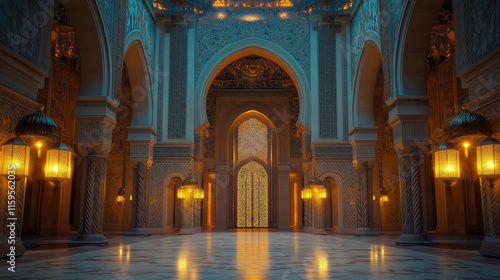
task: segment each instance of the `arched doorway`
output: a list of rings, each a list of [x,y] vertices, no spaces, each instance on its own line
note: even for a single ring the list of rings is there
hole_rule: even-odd
[[[182,201],[177,196],[177,190],[181,185],[183,180],[178,177],[172,177],[168,182],[166,190],[166,204],[165,202],[166,207],[165,211],[166,211],[165,227],[167,231],[173,231],[181,228],[182,224]]]
[[[235,131],[234,136],[235,145],[234,156],[236,165],[237,205],[237,227],[268,227],[269,189],[269,168],[272,157],[272,148],[268,146],[272,140],[270,130],[266,125],[255,117],[251,117],[241,123]]]

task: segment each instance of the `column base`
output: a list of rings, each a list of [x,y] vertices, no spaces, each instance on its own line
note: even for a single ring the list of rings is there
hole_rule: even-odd
[[[358,237],[369,236],[379,236],[379,234],[376,230],[375,228],[357,228],[356,232],[353,234]]]
[[[194,234],[194,229],[192,228],[187,229],[183,229],[181,228],[178,234],[181,235],[190,235]]]
[[[409,234],[402,234],[398,239],[396,242],[396,245],[401,246],[413,246],[417,245],[426,246],[436,246],[438,242],[432,241],[429,237],[425,235]]]
[[[310,232],[310,233],[318,235],[325,235],[328,233],[324,230],[326,229],[312,229]]]
[[[8,244],[8,239],[6,238],[2,238],[0,245],[0,259],[8,259],[12,257],[20,257],[24,255],[26,251],[25,247],[21,238],[15,238],[15,244]],[[11,250],[11,246],[12,246],[16,247],[14,249],[16,250]]]
[[[479,250],[481,254],[485,256],[492,257],[500,258],[500,238],[496,237],[497,238],[485,237],[486,238],[482,241],[481,246]]]
[[[128,236],[140,236],[147,237],[151,236],[151,234],[148,230],[148,228],[130,228],[129,232],[125,234]]]
[[[104,235],[100,234],[78,234],[73,240],[69,242],[69,245],[76,246],[104,246],[108,245],[108,242]]]
[[[202,232],[203,231],[202,227],[194,227],[193,230],[195,232]]]

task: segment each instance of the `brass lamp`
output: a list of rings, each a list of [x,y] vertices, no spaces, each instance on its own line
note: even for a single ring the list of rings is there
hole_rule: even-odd
[[[185,199],[187,197],[186,192],[186,187],[185,189],[182,185],[178,187],[177,192],[177,198],[181,199]]]
[[[477,146],[483,139],[492,134],[492,127],[489,121],[483,116],[469,111],[465,108],[462,108],[462,112],[452,119],[446,130],[446,136],[448,140],[455,143],[464,150],[464,154],[465,158],[468,158],[468,149]]]
[[[477,171],[480,178],[487,180],[495,180],[500,178],[500,143],[497,139],[491,137],[485,138],[477,148]]]
[[[117,196],[116,201],[121,204],[122,203],[125,201],[125,187],[121,187],[118,191],[118,195]]]
[[[0,163],[0,175],[7,176],[10,181],[12,175],[13,175],[12,179],[19,179],[27,177],[29,172],[30,162],[30,149],[21,138],[17,137],[18,138],[12,138],[7,141],[1,145],[2,157]]]
[[[198,186],[194,190],[194,199],[200,200],[204,199],[204,192],[203,188],[202,188]]]
[[[59,142],[53,145],[47,152],[45,171],[45,177],[51,182],[56,185],[63,181],[71,178],[73,161],[72,158],[72,152],[68,149],[64,143]]]
[[[459,150],[455,148],[453,144],[445,142],[434,152],[434,165],[435,177],[445,183],[448,190],[452,190],[451,189],[453,185],[456,181],[460,179],[460,165]]]
[[[312,194],[311,189],[309,186],[305,186],[301,191],[301,197],[303,200],[307,200],[312,198]]]

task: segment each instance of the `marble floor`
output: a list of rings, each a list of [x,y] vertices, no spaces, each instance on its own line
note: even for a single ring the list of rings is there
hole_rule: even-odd
[[[198,233],[194,235],[154,235],[150,237],[129,237],[122,235],[108,235],[109,245],[105,247],[68,247],[67,242],[71,237],[25,239],[28,249],[25,256],[17,259],[16,273],[8,272],[5,260],[0,263],[0,278],[7,279],[186,279],[322,279],[327,278],[352,279],[500,279],[500,259],[482,257],[476,248],[480,239],[448,238],[436,239],[439,243],[438,247],[396,247],[395,242],[397,235],[382,235],[378,237],[356,237],[348,235],[313,235],[301,232],[261,231],[240,231],[210,232]]]

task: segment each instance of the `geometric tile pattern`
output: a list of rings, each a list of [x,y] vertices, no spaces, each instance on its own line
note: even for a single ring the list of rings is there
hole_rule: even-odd
[[[159,162],[161,163],[154,162],[151,167],[151,188],[149,201],[150,205],[149,212],[149,228],[164,228],[163,222],[165,213],[164,209],[165,199],[165,192],[168,182],[164,182],[167,175],[173,172],[178,172],[184,174],[187,178],[191,173],[191,162],[185,162],[174,163],[170,162]]]
[[[354,179],[354,172],[355,170],[352,162],[315,162],[315,174],[318,176],[326,172],[332,172],[337,174],[341,177],[342,183],[340,187],[342,196],[341,200],[343,209],[343,228],[356,228],[355,184]]]
[[[318,62],[319,83],[318,87],[320,104],[319,103],[320,126],[320,138],[337,138],[337,122],[336,89],[336,65],[335,52],[336,48],[335,39],[336,33],[329,25],[323,24],[318,27],[318,55],[320,58]]]

